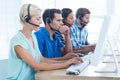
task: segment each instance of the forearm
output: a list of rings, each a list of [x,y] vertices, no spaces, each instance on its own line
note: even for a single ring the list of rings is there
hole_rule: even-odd
[[[80,49],[73,49],[73,52],[76,53],[82,53],[82,50]]]
[[[73,52],[78,53],[86,54],[90,52],[94,51],[94,47],[93,47],[90,45],[83,45],[82,48],[77,48],[73,49]]]
[[[70,40],[70,35],[68,35],[66,36],[65,37],[66,42],[64,50],[65,53],[72,52],[72,44]]]
[[[74,50],[73,52],[75,53],[79,53],[86,54],[90,52],[91,51],[85,50]]]
[[[43,57],[42,62],[51,63],[64,63],[62,62],[67,61],[65,60],[61,57],[58,58],[44,58]]]
[[[57,69],[66,68],[68,65],[64,63],[46,63],[40,62],[38,67],[37,70],[53,70]],[[53,66],[54,66],[54,67],[53,68]]]
[[[66,68],[72,64],[77,64],[81,62],[82,62],[81,58],[77,57],[75,57],[66,61],[63,62],[51,63],[50,59],[49,61],[47,60],[45,60],[47,59],[43,57],[43,59],[42,57],[40,62],[37,62],[36,66],[33,68],[36,70],[52,70],[59,69]],[[43,63],[43,61],[44,61],[44,62]],[[46,61],[48,62],[45,62]],[[35,64],[34,63],[34,65],[35,65]]]

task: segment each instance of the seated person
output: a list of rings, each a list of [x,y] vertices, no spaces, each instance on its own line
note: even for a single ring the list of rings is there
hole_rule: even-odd
[[[88,37],[88,32],[86,28],[85,27],[89,22],[90,15],[90,11],[86,8],[79,8],[76,13],[76,19],[72,27],[70,27],[70,33],[71,35],[70,36],[72,44],[73,50],[73,52],[77,53],[81,52],[80,53],[86,54],[90,52],[94,51],[95,47],[95,44],[91,45],[93,44],[89,44],[87,39]]]
[[[62,17],[63,19],[62,20],[63,24],[69,27],[69,28],[73,25],[74,21],[74,17],[73,12],[70,8],[63,8],[62,11]],[[61,41],[61,43],[62,41],[64,45],[65,44],[65,40],[64,35],[63,35],[58,31],[57,31],[54,33],[58,34],[59,38]],[[71,44],[71,43],[70,42],[70,44]]]
[[[64,8],[60,11],[62,11],[62,20],[63,24],[69,27],[71,27],[73,25],[74,21],[74,16],[72,10],[69,8]],[[64,35],[63,35],[58,31],[54,32],[59,35],[62,42],[65,44],[65,42]]]
[[[62,20],[65,26],[66,24],[69,28],[72,27],[72,26],[74,22],[74,18],[73,11],[69,8],[63,8],[62,11],[62,16],[63,20]]]
[[[20,14],[20,21],[22,26],[23,26],[21,30],[19,30],[17,34],[11,39],[10,44],[10,49],[8,61],[8,74],[6,78],[6,80],[35,80],[35,73],[36,75],[37,71],[44,70],[53,70],[57,69],[66,68],[70,66],[72,64],[76,64],[82,62],[82,60],[78,57],[70,58],[72,59],[61,61],[63,60],[56,61],[58,60],[49,59],[42,56],[38,48],[38,46],[37,41],[35,36],[32,32],[35,30],[39,29],[40,24],[42,23],[41,16],[41,9],[38,7],[32,4],[25,4],[21,7]]]
[[[64,25],[63,26],[61,11],[58,9],[46,9],[44,12],[42,18],[43,16],[43,21],[45,25],[45,27],[39,27],[41,28],[37,31],[35,33],[38,43],[39,49],[43,56],[49,58],[54,58],[59,57],[63,59],[67,59],[72,57],[75,56],[72,52],[71,54],[72,50],[72,45],[69,43],[71,43],[70,38],[70,32],[68,26]],[[59,34],[63,34],[65,38],[65,44],[63,44],[63,41],[62,43],[59,37],[59,35],[55,33],[56,31],[60,33]]]

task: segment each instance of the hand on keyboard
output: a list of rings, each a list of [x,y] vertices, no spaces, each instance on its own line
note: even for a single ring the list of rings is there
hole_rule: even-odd
[[[73,58],[68,60],[64,62],[66,64],[63,66],[69,67],[70,65],[82,63],[83,62],[81,58],[79,57],[75,57]]]
[[[90,61],[88,60],[84,61],[83,63],[72,65],[68,68],[67,67],[66,73],[68,74],[72,74],[77,75],[81,73],[79,72],[82,72],[90,63]]]

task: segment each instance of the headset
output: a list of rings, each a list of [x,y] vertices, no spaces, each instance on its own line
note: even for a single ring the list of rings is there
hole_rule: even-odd
[[[85,27],[86,26],[86,22],[83,20],[83,16],[80,14],[78,17],[79,21],[80,19],[80,24],[83,25],[81,29]]]
[[[79,15],[78,18],[80,21],[83,21],[83,16],[81,15]]]
[[[29,14],[25,16],[24,19],[25,22],[38,27],[40,26],[36,24],[30,22],[31,17],[30,16],[30,8],[31,4],[28,4],[28,9],[27,7],[28,13]]]
[[[48,13],[48,17],[46,19],[46,23],[48,23],[48,24],[52,23],[52,18],[51,20],[50,15],[51,9],[49,9]]]
[[[64,14],[62,14],[63,19],[62,20],[63,24],[69,27],[72,26],[68,23],[67,22],[66,20],[67,20],[64,16]]]
[[[51,9],[49,9],[48,12],[48,17],[46,18],[46,22],[50,27],[50,29],[54,31],[59,31],[57,30],[52,27],[53,25],[52,24],[52,20],[50,16],[51,12]]]

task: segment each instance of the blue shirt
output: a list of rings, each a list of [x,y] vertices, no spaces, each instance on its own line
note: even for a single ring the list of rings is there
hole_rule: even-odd
[[[58,35],[59,38],[61,42],[65,45],[66,44],[65,40],[62,35],[59,31],[56,31],[55,34]]]
[[[25,36],[20,31],[11,39],[10,44],[9,56],[8,61],[8,74],[6,80],[35,80],[35,74],[37,71],[35,70],[25,62],[21,59],[17,57],[17,53],[15,51],[14,47],[17,45],[19,45],[25,49],[34,57],[36,61],[40,62],[40,53],[38,47],[37,41],[35,36],[33,33],[32,36],[34,44],[34,49],[31,45],[31,44]]]
[[[61,57],[62,55],[61,48],[65,46],[64,45],[60,40],[58,35],[56,34],[53,35],[54,40],[52,40],[50,39],[50,35],[48,31],[47,31],[45,27],[39,27],[41,28],[37,31],[35,33],[38,43],[39,49],[41,53],[44,57],[50,58]]]
[[[88,32],[86,28],[85,27],[81,29],[78,23],[75,21],[72,27],[70,27],[70,36],[73,49],[74,48],[81,48],[83,44],[84,45],[88,45],[89,44],[87,39],[88,37]]]

